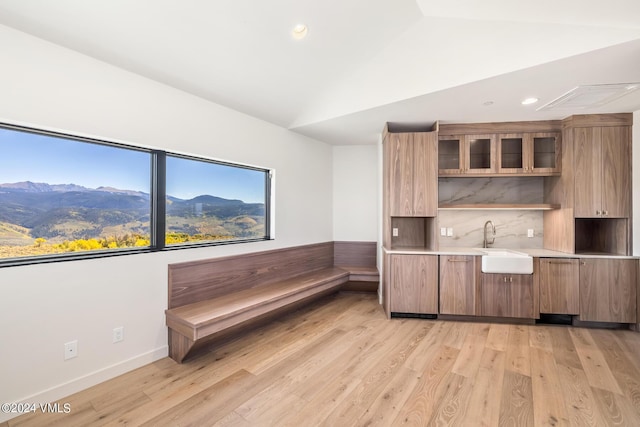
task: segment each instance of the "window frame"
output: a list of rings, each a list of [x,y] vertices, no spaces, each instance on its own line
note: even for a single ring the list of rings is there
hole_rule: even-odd
[[[93,144],[147,153],[150,155],[150,219],[149,224],[150,246],[141,247],[121,248],[29,256],[10,258],[0,258],[0,268],[87,259],[93,259],[136,254],[199,248],[273,240],[274,234],[272,218],[273,214],[273,203],[274,169],[254,166],[164,150],[140,147],[135,145],[98,138],[76,135],[68,133],[0,122],[0,129],[5,129],[71,140],[76,142]],[[258,171],[265,173],[265,236],[257,238],[195,242],[166,245],[166,161],[168,156]]]

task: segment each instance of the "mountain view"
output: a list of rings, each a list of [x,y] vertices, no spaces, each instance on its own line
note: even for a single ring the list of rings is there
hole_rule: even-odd
[[[146,193],[107,187],[89,188],[72,184],[57,185],[25,181],[21,182],[0,184],[0,258],[61,252],[149,245],[150,227],[150,196]],[[167,196],[167,244],[201,240],[224,240],[264,236],[265,205],[261,203],[246,203],[240,200],[231,200],[209,195],[201,195],[188,200]]]

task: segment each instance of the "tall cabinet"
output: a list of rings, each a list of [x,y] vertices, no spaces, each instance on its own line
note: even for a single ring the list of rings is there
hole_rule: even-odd
[[[397,130],[386,125],[383,137],[383,176],[383,244],[385,248],[399,250],[437,250],[436,220],[438,208],[438,145],[437,132],[430,129],[422,129],[418,131]],[[383,295],[385,310],[389,317],[392,313],[415,314],[436,314],[438,305],[438,265],[437,256],[406,254],[384,255]]]
[[[563,120],[563,146],[562,157],[563,171],[561,176],[546,178],[547,202],[560,204],[563,209],[544,213],[544,248],[578,254],[631,255],[631,129],[633,117],[630,113],[596,115],[576,115]]]
[[[438,148],[437,131],[411,132],[394,132],[387,127],[384,133],[383,147],[384,153],[384,167],[383,200],[384,219],[383,242],[387,249],[403,249],[407,248],[437,250],[436,219],[438,208]]]

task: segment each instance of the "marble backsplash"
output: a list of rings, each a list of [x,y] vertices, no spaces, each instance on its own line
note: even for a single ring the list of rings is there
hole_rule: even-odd
[[[442,228],[453,228],[453,237],[439,236],[439,247],[483,247],[484,225],[486,221],[492,221],[496,228],[495,243],[490,247],[518,249],[519,248],[543,248],[543,212],[535,210],[440,210],[438,216],[438,232]],[[543,203],[543,177],[519,177],[501,178],[439,178],[439,203],[444,204],[465,204],[488,203],[492,204]],[[530,228],[535,233],[533,238],[526,237]]]

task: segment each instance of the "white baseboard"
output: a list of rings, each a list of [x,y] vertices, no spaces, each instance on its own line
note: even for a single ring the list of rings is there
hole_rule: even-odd
[[[123,374],[168,356],[168,346],[164,346],[159,348],[106,367],[91,373],[18,400],[15,402],[1,402],[4,403],[35,403],[35,404],[55,402],[73,394]],[[22,414],[16,413],[6,413],[0,412],[0,423],[5,422]]]

